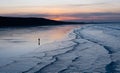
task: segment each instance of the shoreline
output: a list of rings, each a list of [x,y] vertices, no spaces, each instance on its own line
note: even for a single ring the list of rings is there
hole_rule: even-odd
[[[0,67],[0,72],[5,72],[14,73],[12,72],[19,73],[69,73],[73,72],[82,73],[86,72],[89,73],[95,72],[102,73],[100,72],[105,73],[113,72],[115,73],[119,72],[120,66],[119,60],[120,62],[119,54],[119,50],[120,46],[116,44],[120,43],[119,39],[120,34],[116,34],[120,32],[116,26],[119,26],[119,24],[115,26],[114,24],[108,25],[98,25],[92,24],[94,25],[86,25],[79,28],[74,29],[72,34],[71,32],[68,36],[72,37],[72,39],[59,42],[54,42],[53,44],[49,44],[46,46],[41,47],[33,52],[18,58],[19,59],[14,60],[13,62],[2,67]],[[41,49],[45,50],[47,48],[52,49],[54,50],[46,51],[40,51]],[[111,53],[109,52],[112,51]],[[117,67],[112,67],[115,66]],[[113,28],[114,26],[114,30]]]

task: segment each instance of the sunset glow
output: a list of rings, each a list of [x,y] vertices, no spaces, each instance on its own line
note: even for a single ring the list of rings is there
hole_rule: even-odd
[[[54,20],[59,20],[57,21],[62,20],[77,20],[81,18],[73,17],[57,17],[55,18],[48,18]]]
[[[103,19],[108,20],[110,20],[108,21],[113,20],[113,19],[114,18],[117,19],[119,22],[120,16],[120,0],[113,0],[115,1],[111,0],[51,0],[53,1],[47,0],[1,0],[0,3],[0,16],[18,16],[27,17],[25,16],[30,17],[38,17],[49,18],[55,20],[86,20],[91,19],[91,16],[96,18],[99,19]],[[105,16],[101,18],[102,14]],[[110,18],[108,17],[114,17],[113,18]],[[106,18],[106,14],[108,18],[107,17],[107,19]],[[117,13],[117,18],[116,16]],[[85,15],[82,15],[83,14]],[[109,14],[111,15],[108,15]]]

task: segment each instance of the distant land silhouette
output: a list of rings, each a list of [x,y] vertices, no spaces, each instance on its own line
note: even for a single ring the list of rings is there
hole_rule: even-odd
[[[84,22],[72,22],[58,21],[52,20],[43,18],[39,18],[29,17],[4,17],[0,16],[0,27],[28,27],[29,25],[29,27],[33,26],[37,26],[50,25],[57,25],[70,24],[87,24]]]
[[[0,27],[27,27],[40,26],[51,25],[49,26],[55,25],[59,25],[72,24],[104,24],[107,23],[105,24],[110,23],[116,23],[114,22],[74,22],[64,21],[60,21],[52,20],[44,18],[28,17],[6,17],[0,16]]]

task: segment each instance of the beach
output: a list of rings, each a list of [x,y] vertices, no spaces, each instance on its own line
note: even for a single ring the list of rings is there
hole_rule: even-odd
[[[90,25],[85,25],[81,27],[77,28],[76,28],[69,33],[67,38],[65,39],[67,40],[58,41],[42,45],[40,47],[33,51],[29,53],[27,53],[18,57],[12,58],[10,60],[8,63],[9,64],[1,65],[0,68],[0,73],[120,73],[120,25],[118,24],[88,24]]]

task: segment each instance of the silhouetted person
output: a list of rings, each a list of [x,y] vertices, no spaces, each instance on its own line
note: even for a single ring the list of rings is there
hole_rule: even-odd
[[[40,45],[40,38],[38,38],[38,45]]]

